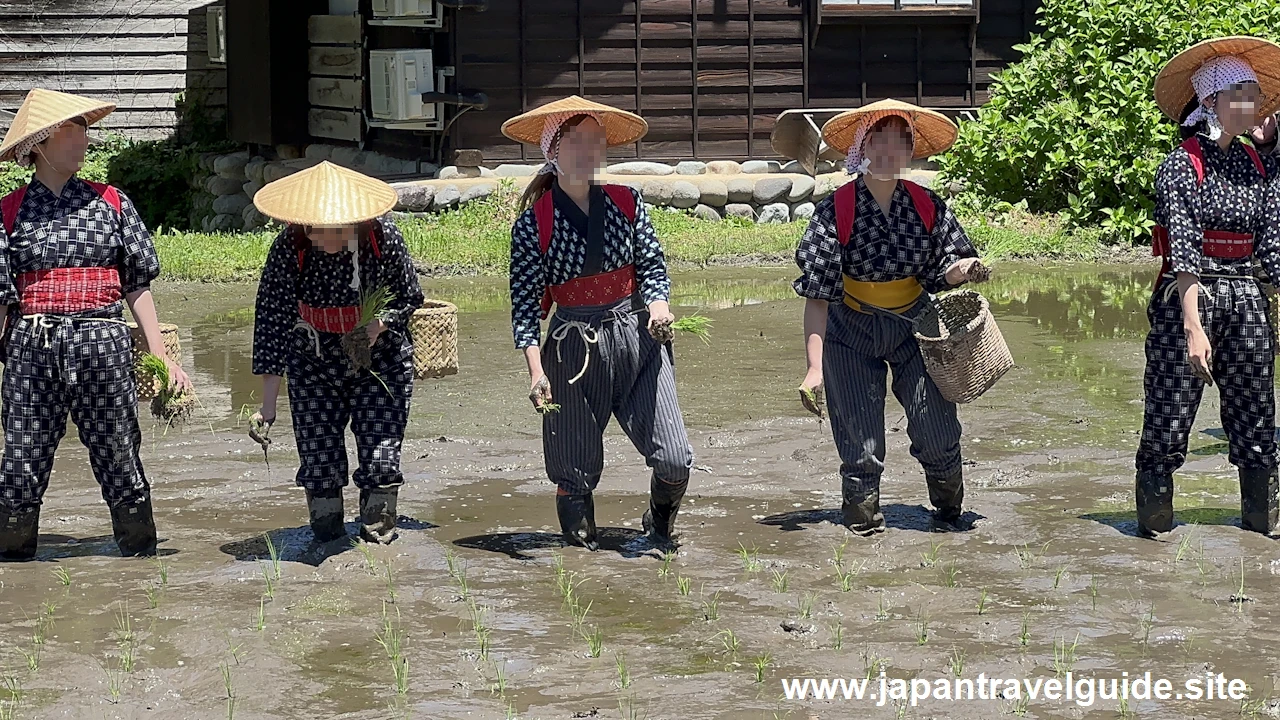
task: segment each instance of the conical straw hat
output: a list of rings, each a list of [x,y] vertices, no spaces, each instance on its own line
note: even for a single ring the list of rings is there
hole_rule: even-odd
[[[114,111],[117,105],[84,97],[45,89],[35,88],[30,91],[15,116],[0,146],[0,162],[14,160],[14,152],[19,144],[43,131],[53,129],[72,119],[82,118],[87,126],[96,123]]]
[[[578,112],[599,114],[603,121],[609,147],[627,145],[639,140],[648,132],[647,122],[638,115],[585,99],[575,95],[547,104],[506,121],[501,128],[503,134],[510,139],[523,143],[537,146],[541,143],[546,117],[553,114]]]
[[[914,130],[914,157],[918,159],[938,154],[946,150],[955,142],[958,131],[956,125],[948,118],[940,113],[922,108],[912,104],[890,99],[885,99],[835,116],[822,127],[822,134],[827,144],[843,153],[847,153],[855,138],[860,125],[864,123],[874,123],[885,117],[896,116],[909,120]]]
[[[1166,64],[1155,80],[1155,99],[1162,111],[1174,121],[1180,120],[1182,109],[1197,97],[1190,77],[1208,60],[1227,55],[1236,56],[1249,64],[1258,78],[1261,89],[1263,107],[1260,116],[1265,116],[1275,111],[1280,101],[1280,45],[1261,38],[1246,36],[1232,36],[1203,41],[1178,54]]]
[[[258,191],[253,198],[254,204],[261,213],[284,223],[311,226],[335,226],[352,225],[379,217],[391,211],[398,202],[397,191],[384,182],[326,161],[315,166],[270,183]]]

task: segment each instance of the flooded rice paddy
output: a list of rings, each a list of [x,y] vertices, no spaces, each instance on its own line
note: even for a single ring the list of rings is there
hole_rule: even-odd
[[[1179,527],[1162,543],[1134,538],[1132,459],[1141,418],[1141,364],[1151,269],[1007,266],[985,289],[1019,365],[987,396],[963,409],[971,532],[930,534],[924,477],[908,453],[902,411],[888,399],[889,455],[883,493],[888,533],[866,541],[840,528],[838,460],[828,427],[805,415],[793,396],[804,370],[792,269],[728,269],[676,275],[676,313],[702,312],[715,320],[711,345],[677,339],[677,381],[698,464],[680,520],[683,546],[666,559],[640,538],[640,516],[647,505],[648,471],[615,427],[607,435],[608,464],[596,503],[605,538],[599,553],[559,546],[552,487],[543,476],[538,418],[529,406],[523,364],[511,344],[504,284],[492,279],[427,280],[428,295],[459,304],[461,372],[453,377],[418,384],[405,453],[399,541],[389,547],[353,548],[327,555],[312,549],[287,413],[282,413],[268,469],[238,414],[258,399],[249,366],[252,286],[170,286],[158,291],[164,320],[176,323],[204,408],[182,431],[148,427],[143,458],[154,492],[162,555],[153,562],[117,558],[107,515],[80,445],[64,442],[45,503],[39,562],[0,567],[0,718],[603,718],[691,720],[882,718],[1182,718],[1275,717],[1280,568],[1274,542],[1238,529],[1238,489],[1219,426],[1216,393],[1207,393],[1190,461],[1178,480]],[[1151,673],[1177,683],[1212,672],[1248,683],[1248,702],[1095,698],[1090,706],[1005,693],[994,700],[909,703],[784,698],[783,678],[881,678],[891,681],[990,677],[1030,679]]]

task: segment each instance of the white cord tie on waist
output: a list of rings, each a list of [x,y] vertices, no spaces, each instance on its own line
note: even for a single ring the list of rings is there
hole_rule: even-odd
[[[580,321],[566,321],[551,332],[551,339],[556,342],[556,352],[557,362],[562,362],[561,351],[561,345],[571,330],[576,330],[584,344],[584,361],[581,369],[576,376],[568,381],[571,385],[584,376],[588,368],[591,355],[591,346],[597,344],[599,338],[598,331],[588,323]]]
[[[322,357],[320,336],[319,332],[316,328],[305,321],[300,321],[294,327],[295,330],[301,329],[305,331],[309,334],[314,345],[315,353],[317,357]]]
[[[127,325],[126,320],[113,318],[86,317],[38,313],[23,315],[22,318],[31,322],[39,330],[46,349],[51,347],[51,331],[57,328],[62,321],[87,322],[98,322]]]

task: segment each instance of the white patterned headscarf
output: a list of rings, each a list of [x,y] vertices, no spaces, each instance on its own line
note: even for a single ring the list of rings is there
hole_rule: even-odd
[[[546,162],[539,170],[537,174],[559,174],[558,155],[560,142],[563,136],[564,126],[567,121],[577,117],[589,117],[604,125],[604,119],[599,113],[578,111],[566,111],[547,115],[545,121],[540,146]]]
[[[31,165],[33,161],[33,153],[36,146],[48,139],[56,128],[45,128],[16,145],[14,159],[17,164],[22,167],[27,167]]]
[[[1190,78],[1200,103],[1184,122],[1184,126],[1194,126],[1203,121],[1207,124],[1210,138],[1216,140],[1222,135],[1222,127],[1213,108],[1204,105],[1204,101],[1218,93],[1235,85],[1247,83],[1259,83],[1256,74],[1248,62],[1236,56],[1227,55],[1214,58],[1205,62]]]
[[[914,150],[915,130],[911,117],[904,113],[892,110],[886,110],[870,113],[863,119],[855,133],[854,139],[847,152],[845,168],[845,172],[850,175],[866,173],[870,166],[870,159],[865,156],[865,144],[867,135],[872,127],[885,118],[890,117],[898,117],[903,119],[907,124],[910,130]]]

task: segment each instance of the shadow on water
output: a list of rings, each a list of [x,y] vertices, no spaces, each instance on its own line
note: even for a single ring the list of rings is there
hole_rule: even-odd
[[[109,535],[80,538],[55,534],[40,534],[38,538],[37,554],[34,560],[38,562],[52,562],[63,559],[82,557],[101,557],[120,558],[121,554],[113,536]],[[178,550],[171,548],[158,548],[156,555],[160,557],[166,557],[178,554]],[[166,542],[161,538],[160,543]]]
[[[972,511],[965,511],[954,528],[935,526],[932,512],[924,506],[893,503],[881,507],[887,528],[928,532],[967,532],[973,529],[974,525],[986,517]],[[784,532],[803,531],[808,527],[825,524],[842,525],[842,514],[840,509],[816,509],[787,512],[773,515],[759,520],[757,524],[777,527]]]
[[[458,539],[453,544],[459,547],[503,554],[515,560],[534,560],[533,556],[526,554],[530,551],[570,547],[559,534],[539,532],[485,534]],[[629,528],[601,527],[598,532],[599,551],[615,553],[629,559],[642,557],[656,550],[643,532]]]
[[[1176,509],[1174,527],[1190,525],[1227,526],[1240,527],[1240,509],[1207,507]],[[1111,527],[1121,534],[1138,538],[1136,511],[1120,511],[1118,512],[1097,512],[1080,515],[1079,519],[1091,521]]]
[[[220,551],[238,561],[253,562],[271,560],[273,546],[280,562],[298,563],[317,567],[327,559],[353,550],[359,541],[359,522],[345,524],[346,536],[324,544],[317,544],[309,525],[279,529],[222,545]],[[400,532],[411,531],[415,532],[436,529],[436,525],[404,516],[399,516],[396,526]]]

